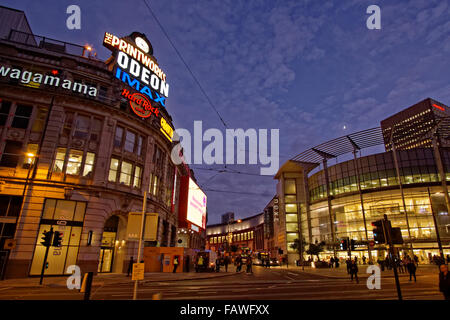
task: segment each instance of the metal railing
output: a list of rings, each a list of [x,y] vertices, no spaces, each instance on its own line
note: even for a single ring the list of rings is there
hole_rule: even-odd
[[[6,40],[16,43],[43,49],[59,53],[69,54],[70,55],[83,56],[86,50],[84,46],[79,45],[67,42],[46,37],[32,34],[12,29],[11,29],[8,36]]]

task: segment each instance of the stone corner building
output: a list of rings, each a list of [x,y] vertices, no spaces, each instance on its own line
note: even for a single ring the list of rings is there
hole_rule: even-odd
[[[43,231],[52,228],[63,233],[62,246],[49,248],[47,275],[64,275],[69,265],[78,265],[83,272],[125,272],[131,256],[137,257],[137,242],[126,241],[127,216],[129,212],[142,212],[144,191],[148,191],[147,212],[155,212],[159,214],[157,242],[145,242],[146,246],[176,246],[178,186],[174,186],[177,168],[170,160],[171,143],[163,134],[155,117],[141,119],[132,112],[127,101],[120,97],[121,85],[103,61],[85,56],[84,47],[33,35],[23,12],[0,7],[0,69],[0,122],[0,277],[13,278],[39,275],[41,271],[45,247],[40,244]],[[58,78],[61,82],[66,79],[88,88],[90,93],[67,88],[28,77],[29,73]],[[15,239],[15,246],[8,250],[4,249],[7,239]],[[171,116],[160,110],[165,119],[171,125]],[[29,153],[35,154],[36,158],[28,157]],[[11,74],[4,75],[9,67]],[[16,70],[22,74],[17,79]]]

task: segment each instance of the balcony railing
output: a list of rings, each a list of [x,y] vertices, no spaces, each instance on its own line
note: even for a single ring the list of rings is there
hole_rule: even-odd
[[[50,51],[72,55],[79,56],[83,56],[86,52],[86,48],[83,46],[63,41],[57,40],[50,38],[36,35],[16,30],[11,29],[9,34],[6,40],[17,43],[37,48],[45,49]]]

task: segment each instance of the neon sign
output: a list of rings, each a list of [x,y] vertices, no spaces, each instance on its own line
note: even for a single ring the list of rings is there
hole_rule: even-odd
[[[159,112],[158,108],[153,107],[148,99],[143,94],[139,93],[130,93],[127,89],[123,89],[122,96],[123,96],[129,100],[130,106],[135,114],[143,118],[147,118],[154,114],[158,117]]]
[[[438,104],[433,104],[432,106],[440,110],[444,111],[446,110],[442,107],[437,105]]]
[[[143,38],[139,36],[135,37],[134,41],[138,47],[133,46],[132,44],[123,39],[121,39],[116,36],[106,32],[105,34],[103,43],[105,47],[109,48],[111,50],[117,49],[123,52],[132,57],[148,68],[162,80],[166,82],[166,74],[162,71],[153,58],[147,54],[152,54],[151,44],[147,43]],[[147,53],[143,51],[141,49],[148,49]]]

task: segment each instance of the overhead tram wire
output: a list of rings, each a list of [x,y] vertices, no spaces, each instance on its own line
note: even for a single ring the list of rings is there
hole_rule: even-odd
[[[163,33],[177,54],[180,59],[183,63],[200,89],[203,94],[206,98],[210,105],[214,110],[218,116],[225,128],[229,128],[225,122],[215,106],[207,94],[187,63],[170,38],[162,25],[149,5],[146,0],[142,0],[155,20]]]
[[[269,197],[273,197],[273,194],[265,193],[256,193],[241,191],[222,190],[211,189],[207,188],[209,189],[204,189],[204,191],[214,192],[223,193],[241,194],[247,195],[251,195]]]
[[[216,171],[220,173],[238,174],[245,175],[257,176],[264,177],[268,177],[273,178],[273,176],[269,175],[262,175],[255,173],[251,173],[238,171],[232,170],[234,171],[227,171],[232,169],[226,168],[229,170],[224,169],[214,168],[206,168],[196,167],[192,167],[192,169],[199,170],[212,171]]]

